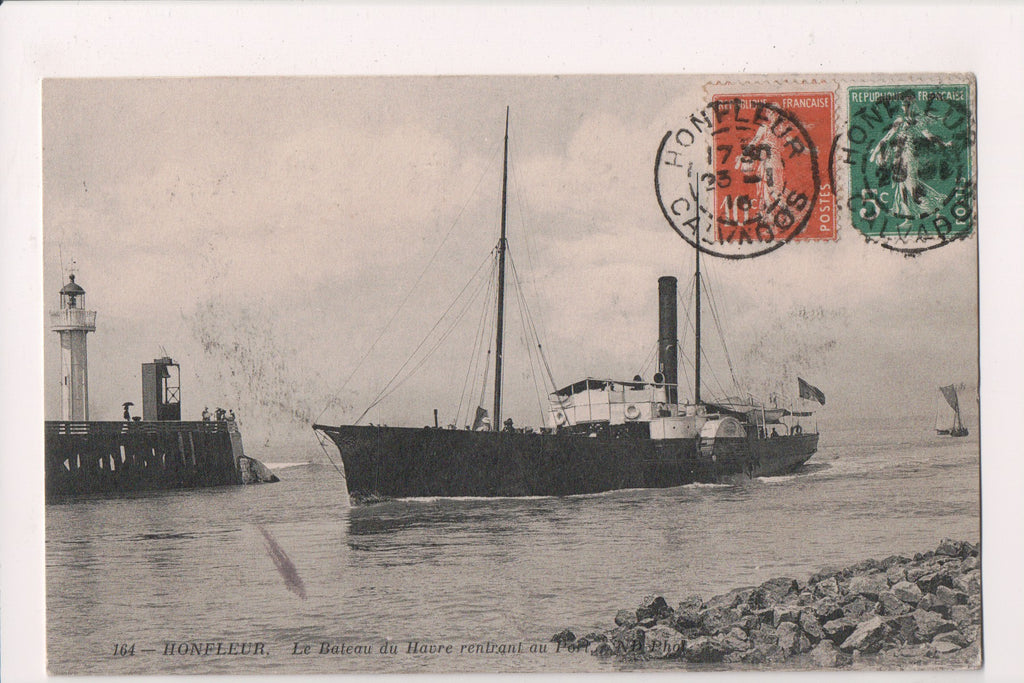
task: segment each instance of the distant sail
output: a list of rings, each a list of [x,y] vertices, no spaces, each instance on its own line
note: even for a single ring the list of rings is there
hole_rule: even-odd
[[[799,395],[801,398],[818,401],[821,405],[825,405],[826,399],[824,394],[821,390],[798,377]]]
[[[959,413],[958,397],[955,385],[947,385],[939,388],[946,401],[953,410]]]

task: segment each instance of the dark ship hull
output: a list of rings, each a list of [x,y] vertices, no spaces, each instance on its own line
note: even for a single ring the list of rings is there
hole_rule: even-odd
[[[431,428],[313,425],[336,443],[344,464],[349,494],[356,502],[381,498],[430,497],[562,496],[634,488],[666,488],[698,482],[721,483],[748,477],[779,475],[795,471],[817,451],[818,434],[803,434],[764,438],[718,438],[712,443],[698,439],[602,439],[567,433],[480,432]]]

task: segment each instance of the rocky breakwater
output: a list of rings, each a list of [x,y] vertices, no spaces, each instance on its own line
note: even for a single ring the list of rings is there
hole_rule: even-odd
[[[867,560],[843,569],[820,569],[804,583],[791,578],[774,578],[754,587],[739,588],[707,600],[697,596],[687,597],[674,610],[663,597],[646,598],[636,610],[620,610],[615,617],[616,628],[579,637],[567,628],[551,639],[565,649],[624,660],[675,660],[698,664],[791,668],[969,668],[981,665],[981,576],[978,546],[964,541],[943,540],[935,550],[910,557],[894,556],[881,560]]]

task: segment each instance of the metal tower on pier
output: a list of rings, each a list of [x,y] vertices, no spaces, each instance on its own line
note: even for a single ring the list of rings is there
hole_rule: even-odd
[[[50,312],[51,329],[59,334],[61,346],[61,411],[60,420],[65,421],[89,421],[87,350],[86,333],[95,331],[96,312],[85,310],[84,289],[75,282],[75,274],[70,274],[68,283],[60,290],[60,309]]]

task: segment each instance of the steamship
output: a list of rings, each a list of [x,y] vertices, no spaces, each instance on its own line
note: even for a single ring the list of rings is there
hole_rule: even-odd
[[[356,503],[403,497],[472,497],[564,496],[622,489],[675,487],[697,482],[718,483],[789,473],[801,467],[817,450],[819,433],[803,429],[798,419],[811,414],[737,400],[717,402],[701,401],[700,249],[695,249],[695,374],[693,402],[679,400],[676,277],[660,277],[658,284],[659,317],[658,370],[648,382],[638,375],[626,380],[588,377],[553,390],[547,397],[546,425],[539,430],[516,428],[501,419],[504,298],[507,254],[506,209],[508,166],[508,120],[506,116],[500,237],[496,247],[497,300],[492,414],[477,406],[472,426],[438,426],[424,428],[353,424],[334,426],[314,423],[313,429],[333,441],[341,456],[350,498]],[[824,402],[824,394],[800,380],[800,396]]]

